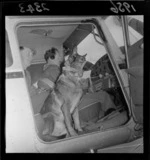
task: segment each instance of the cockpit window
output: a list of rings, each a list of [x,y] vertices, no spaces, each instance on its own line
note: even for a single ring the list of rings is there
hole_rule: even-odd
[[[95,29],[94,28],[94,32],[89,34],[78,46],[78,50],[79,54],[84,55],[86,52],[87,54],[86,59],[93,64],[95,64],[97,61],[99,59],[104,55],[106,54],[106,50],[102,43],[101,39],[98,36],[97,30]],[[98,41],[102,44],[101,45],[98,43],[96,41],[97,40]],[[95,33],[95,37],[94,36]],[[95,41],[95,39],[96,37],[96,39]]]
[[[6,58],[5,62],[6,60],[6,65],[5,66],[6,68],[10,67],[13,63],[12,53],[11,50],[9,41],[7,32],[5,32],[6,36],[5,37],[5,49],[6,55],[5,53]]]
[[[124,43],[123,30],[121,18],[120,16],[109,16],[109,17],[105,19],[105,23],[113,37],[117,44],[119,46],[123,53],[124,53]],[[130,45],[132,45],[142,38],[143,38],[143,16],[137,16],[133,15],[135,16],[126,16],[127,18],[128,25],[129,37]]]
[[[129,36],[131,45],[132,45],[142,38],[143,38],[143,16],[127,16],[128,22],[129,32]]]

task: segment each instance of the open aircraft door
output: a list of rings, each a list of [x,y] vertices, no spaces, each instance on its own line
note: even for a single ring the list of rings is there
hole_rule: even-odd
[[[128,28],[129,26],[136,31],[141,34],[142,34],[143,27],[143,23],[142,22],[138,20],[133,18],[132,20],[133,22],[132,23],[128,23],[127,18],[127,16],[121,16],[120,20],[122,24],[121,24],[123,32],[124,42],[124,47],[125,63],[126,68],[124,70],[120,70],[117,64],[117,54],[121,54],[121,50],[118,50],[120,49],[116,47],[116,45],[112,40],[112,35],[109,35],[109,39],[106,40],[109,41],[105,43],[106,47],[108,50],[108,55],[118,78],[121,87],[127,103],[129,107],[129,114],[132,114],[135,122],[138,124],[143,124],[143,38],[139,39],[137,42],[132,45],[130,43],[130,37]],[[97,19],[101,26],[103,31],[104,36],[100,35],[103,37],[108,36],[109,32],[105,32],[105,28],[107,27],[104,22],[103,24],[97,17]]]
[[[122,25],[123,29],[125,46],[127,69],[126,69],[129,76],[129,87],[131,96],[130,103],[132,111],[133,117],[136,123],[141,124],[143,124],[143,38],[142,38],[132,45],[130,43],[128,27],[130,25],[133,29],[142,34],[143,27],[143,23],[138,20],[134,19],[132,20],[133,22],[128,25],[126,16],[122,16]]]

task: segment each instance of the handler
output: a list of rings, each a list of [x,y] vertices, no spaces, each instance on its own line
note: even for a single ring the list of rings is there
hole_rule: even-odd
[[[22,61],[23,67],[25,71],[26,79],[28,87],[28,89],[30,94],[34,112],[34,114],[38,114],[40,111],[42,107],[45,100],[49,94],[49,93],[53,88],[54,86],[56,81],[60,74],[60,65],[63,61],[63,54],[62,56],[56,48],[53,48],[47,51],[46,52],[44,56],[45,59],[47,63],[44,65],[43,69],[43,73],[41,74],[41,78],[39,78],[32,86],[31,83],[31,77],[30,73],[27,69],[31,64],[32,59],[35,54],[32,49],[25,47],[20,47]]]

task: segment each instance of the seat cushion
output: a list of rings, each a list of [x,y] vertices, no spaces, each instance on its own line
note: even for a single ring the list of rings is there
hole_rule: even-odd
[[[38,94],[33,95],[31,98],[33,108],[34,114],[35,114],[39,113],[45,101],[45,100],[49,94],[49,92],[47,91],[43,91],[45,92],[42,92]]]
[[[101,103],[101,107],[104,112],[108,110],[110,108],[116,108],[116,107],[111,99],[109,94],[107,92],[100,90],[102,91],[91,93],[89,93],[83,96],[79,104],[79,110],[83,108],[84,108],[84,107],[96,102],[100,102]]]

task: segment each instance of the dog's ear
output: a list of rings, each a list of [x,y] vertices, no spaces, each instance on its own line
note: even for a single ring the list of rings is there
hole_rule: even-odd
[[[77,53],[77,46],[73,48],[72,55],[76,55]]]

